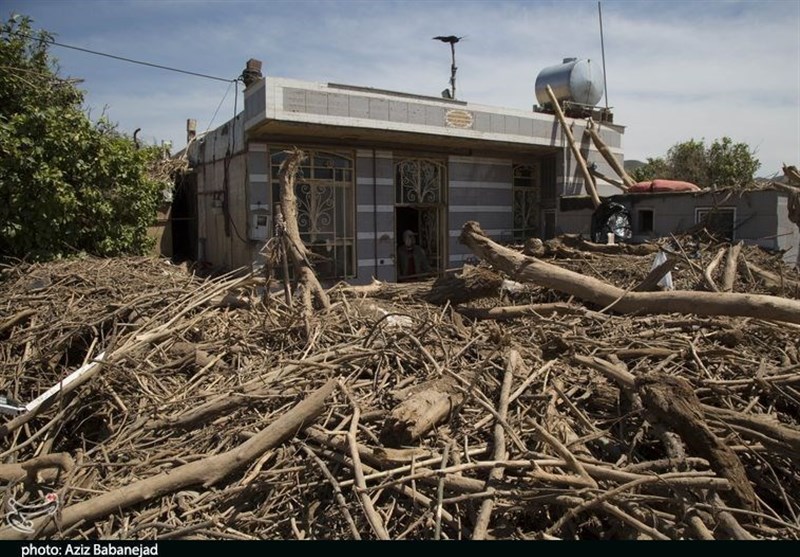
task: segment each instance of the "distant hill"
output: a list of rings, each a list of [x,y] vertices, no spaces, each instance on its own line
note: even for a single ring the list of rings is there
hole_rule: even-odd
[[[626,172],[630,172],[646,164],[645,162],[638,160],[630,159],[632,160],[624,160],[624,169]]]

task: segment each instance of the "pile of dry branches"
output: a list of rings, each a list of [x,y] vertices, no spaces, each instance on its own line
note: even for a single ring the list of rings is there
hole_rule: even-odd
[[[796,308],[798,276],[761,250],[676,239],[669,258],[677,293],[636,290],[649,275],[653,254],[618,253],[567,239],[541,246],[537,259],[495,245],[468,224],[461,239],[492,264],[434,283],[329,288],[330,307],[309,313],[301,304],[287,305],[282,292],[265,295],[263,278],[230,275],[202,281],[185,270],[155,259],[81,260],[7,268],[0,284],[0,392],[26,404],[82,366],[97,360],[91,371],[34,410],[15,416],[0,416],[0,483],[5,489],[0,538],[215,539],[553,539],[800,538],[800,362]],[[33,504],[51,491],[58,495],[58,513],[31,518],[31,533],[9,525],[20,503]],[[718,309],[745,291],[749,302],[730,311],[693,315],[668,296],[693,294]],[[624,294],[610,303],[587,296],[568,282],[576,278],[602,282]],[[624,305],[632,294],[662,299],[633,308]]]

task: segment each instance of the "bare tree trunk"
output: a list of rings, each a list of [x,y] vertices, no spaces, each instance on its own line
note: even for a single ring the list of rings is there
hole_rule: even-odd
[[[657,314],[680,313],[704,315],[723,315],[749,317],[790,322],[800,324],[800,301],[771,296],[731,293],[716,293],[685,291],[657,292],[628,292],[592,277],[588,277],[524,255],[495,243],[487,237],[476,222],[471,221],[464,224],[460,240],[477,255],[517,280],[530,282],[575,296],[585,301],[625,314]]]
[[[289,152],[287,159],[282,163],[279,174],[281,186],[281,205],[285,222],[285,245],[299,279],[302,298],[308,311],[313,310],[312,295],[316,297],[322,306],[326,309],[330,307],[330,302],[326,292],[321,286],[314,272],[308,257],[308,253],[300,236],[297,217],[297,203],[295,193],[295,182],[298,169],[306,154],[302,150],[295,148]]]

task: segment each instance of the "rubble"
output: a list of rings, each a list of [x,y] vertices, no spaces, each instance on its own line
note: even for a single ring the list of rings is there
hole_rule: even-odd
[[[250,274],[200,278],[189,269],[151,258],[82,259],[5,267],[0,280],[0,393],[24,406],[86,364],[97,365],[32,411],[0,417],[0,486],[4,486],[0,538],[101,539],[800,539],[800,327],[774,308],[800,305],[800,275],[754,246],[731,247],[700,236],[677,237],[651,249],[601,249],[573,238],[534,246],[536,258],[508,249],[508,267],[476,226],[465,226],[478,254],[492,262],[435,283],[339,285],[324,292],[330,307],[287,304],[281,285]],[[759,315],[717,315],[673,303],[670,295],[767,300]],[[614,299],[587,300],[529,273],[533,268],[571,273],[613,287]],[[674,292],[640,290],[660,249],[668,250]],[[19,504],[41,503],[49,492],[50,514],[31,518],[33,533],[19,529]],[[647,315],[624,302],[631,296],[658,296],[665,305]]]

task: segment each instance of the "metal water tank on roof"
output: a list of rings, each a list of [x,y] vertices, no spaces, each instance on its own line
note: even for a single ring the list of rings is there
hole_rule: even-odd
[[[593,65],[590,60],[580,60],[576,58],[565,58],[562,64],[548,67],[542,70],[537,77],[535,84],[535,91],[537,102],[543,105],[551,103],[546,90],[547,84],[551,87],[558,101],[566,101],[593,106],[597,104],[602,97],[604,91],[602,70],[597,65]]]

